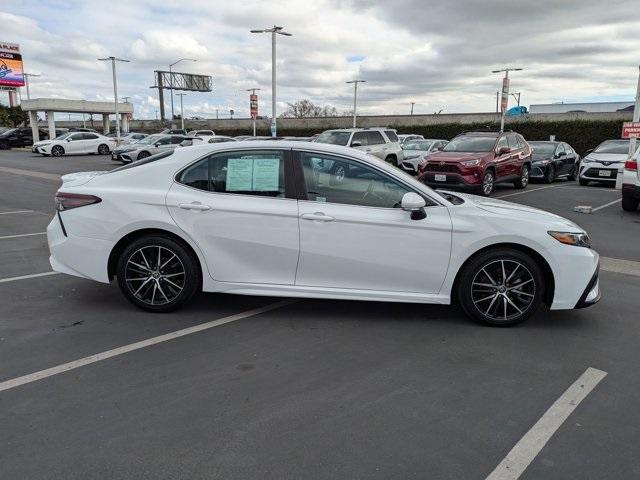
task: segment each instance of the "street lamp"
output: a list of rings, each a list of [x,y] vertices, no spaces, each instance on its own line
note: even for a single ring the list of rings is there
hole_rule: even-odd
[[[252,33],[271,33],[272,39],[272,118],[271,131],[272,137],[275,137],[277,133],[277,123],[276,116],[277,118],[276,105],[276,34],[287,36],[293,36],[290,33],[283,31],[283,27],[277,26],[274,25],[272,28],[259,30],[255,29],[249,31]]]
[[[366,80],[361,80],[357,79],[355,80],[345,82],[348,84],[354,84],[354,99],[353,120],[353,128],[356,128],[356,120],[357,98],[357,87],[358,83],[366,83]]]
[[[413,115],[414,111],[414,108],[415,102],[411,102],[411,108],[410,115]]]
[[[41,76],[39,74],[23,73],[23,76],[25,80],[25,84],[27,95],[27,99],[30,100],[29,80],[30,77],[37,77]]]
[[[180,104],[181,124],[181,129],[184,130],[184,124],[183,105],[183,97],[187,95],[186,93],[177,93],[179,94],[175,94],[180,97]]]
[[[118,111],[118,98],[117,89],[116,66],[116,61],[124,62],[129,63],[129,60],[122,59],[113,56],[97,59],[100,61],[110,61],[112,65],[113,84],[114,92],[114,110],[116,121],[116,138],[119,144],[120,138],[120,121]]]
[[[172,67],[182,61],[189,61],[196,62],[197,60],[189,58],[182,58],[178,60],[169,65],[170,81],[171,90],[170,88],[171,100],[171,108],[172,120],[173,122],[174,114],[173,90],[174,84],[172,72]]]
[[[520,71],[524,69],[520,68],[506,68],[492,71],[492,73],[497,73],[504,72],[505,74],[503,79],[502,98],[502,108],[501,123],[500,132],[504,131],[504,127],[506,110],[506,106],[508,105],[509,89],[509,71]]]

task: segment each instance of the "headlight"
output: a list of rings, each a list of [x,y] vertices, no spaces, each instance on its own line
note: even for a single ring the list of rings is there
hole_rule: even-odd
[[[581,160],[583,164],[584,163],[593,163],[596,161],[594,160],[593,160],[587,157],[586,157]]]
[[[461,164],[467,167],[475,166],[479,164],[480,163],[480,159],[471,159],[473,160],[468,160],[461,162]]]
[[[532,162],[535,164],[545,165],[551,162],[551,160],[549,159],[542,159],[540,160],[536,160]]]
[[[586,233],[575,233],[567,232],[551,231],[547,233],[560,242],[564,244],[582,247],[591,248],[590,239]]]

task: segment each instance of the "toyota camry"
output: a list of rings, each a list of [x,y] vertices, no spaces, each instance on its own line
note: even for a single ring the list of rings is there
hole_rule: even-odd
[[[115,278],[124,296],[138,308],[164,313],[182,306],[199,291],[237,294],[443,304],[458,303],[469,317],[486,324],[500,326],[512,325],[530,317],[543,302],[552,310],[582,308],[599,301],[598,255],[591,247],[587,233],[571,221],[537,209],[473,195],[435,191],[383,161],[355,149],[326,144],[288,141],[256,141],[200,145],[165,151],[108,172],[89,172],[66,175],[55,197],[57,211],[47,230],[53,270],[109,284]]]

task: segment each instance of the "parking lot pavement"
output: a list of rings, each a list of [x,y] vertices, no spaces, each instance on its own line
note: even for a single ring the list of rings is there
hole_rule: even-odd
[[[426,478],[485,478],[578,377],[591,366],[608,374],[578,405],[524,472],[523,479],[630,478],[640,477],[640,462],[636,454],[640,430],[640,379],[637,375],[640,335],[637,312],[640,277],[602,271],[603,301],[588,310],[556,312],[541,309],[536,316],[516,329],[483,328],[470,322],[455,308],[384,303],[302,300],[262,314],[235,317],[239,320],[115,355],[75,369],[0,391],[0,464],[3,478]],[[279,300],[204,293],[184,310],[159,316],[139,311],[124,300],[116,288],[61,274],[0,283],[0,383],[25,375],[161,335],[236,315]],[[510,196],[508,200],[544,208],[577,221],[591,232],[598,249],[615,258],[638,259],[636,250],[625,245],[640,216],[620,215],[616,205],[587,216],[569,211],[586,195],[604,205],[616,195],[610,191],[559,183],[553,188]],[[0,237],[42,231],[53,211],[52,197],[59,183],[24,175],[0,173],[0,212],[35,210],[0,216]],[[36,236],[1,240],[0,279],[48,271],[46,240]],[[62,157],[74,163],[76,170],[95,170],[96,157]],[[0,166],[22,169],[15,153],[0,152]],[[495,196],[522,192],[501,188]]]

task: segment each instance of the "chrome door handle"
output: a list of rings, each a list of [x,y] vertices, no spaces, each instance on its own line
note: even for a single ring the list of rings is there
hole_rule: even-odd
[[[317,213],[310,213],[302,214],[301,217],[302,218],[306,220],[310,220],[328,222],[333,221],[336,219],[334,217],[328,216],[323,213],[319,212],[315,212]]]
[[[200,203],[192,202],[194,203],[181,203],[177,206],[182,209],[193,210],[205,211],[211,209],[211,206]]]

